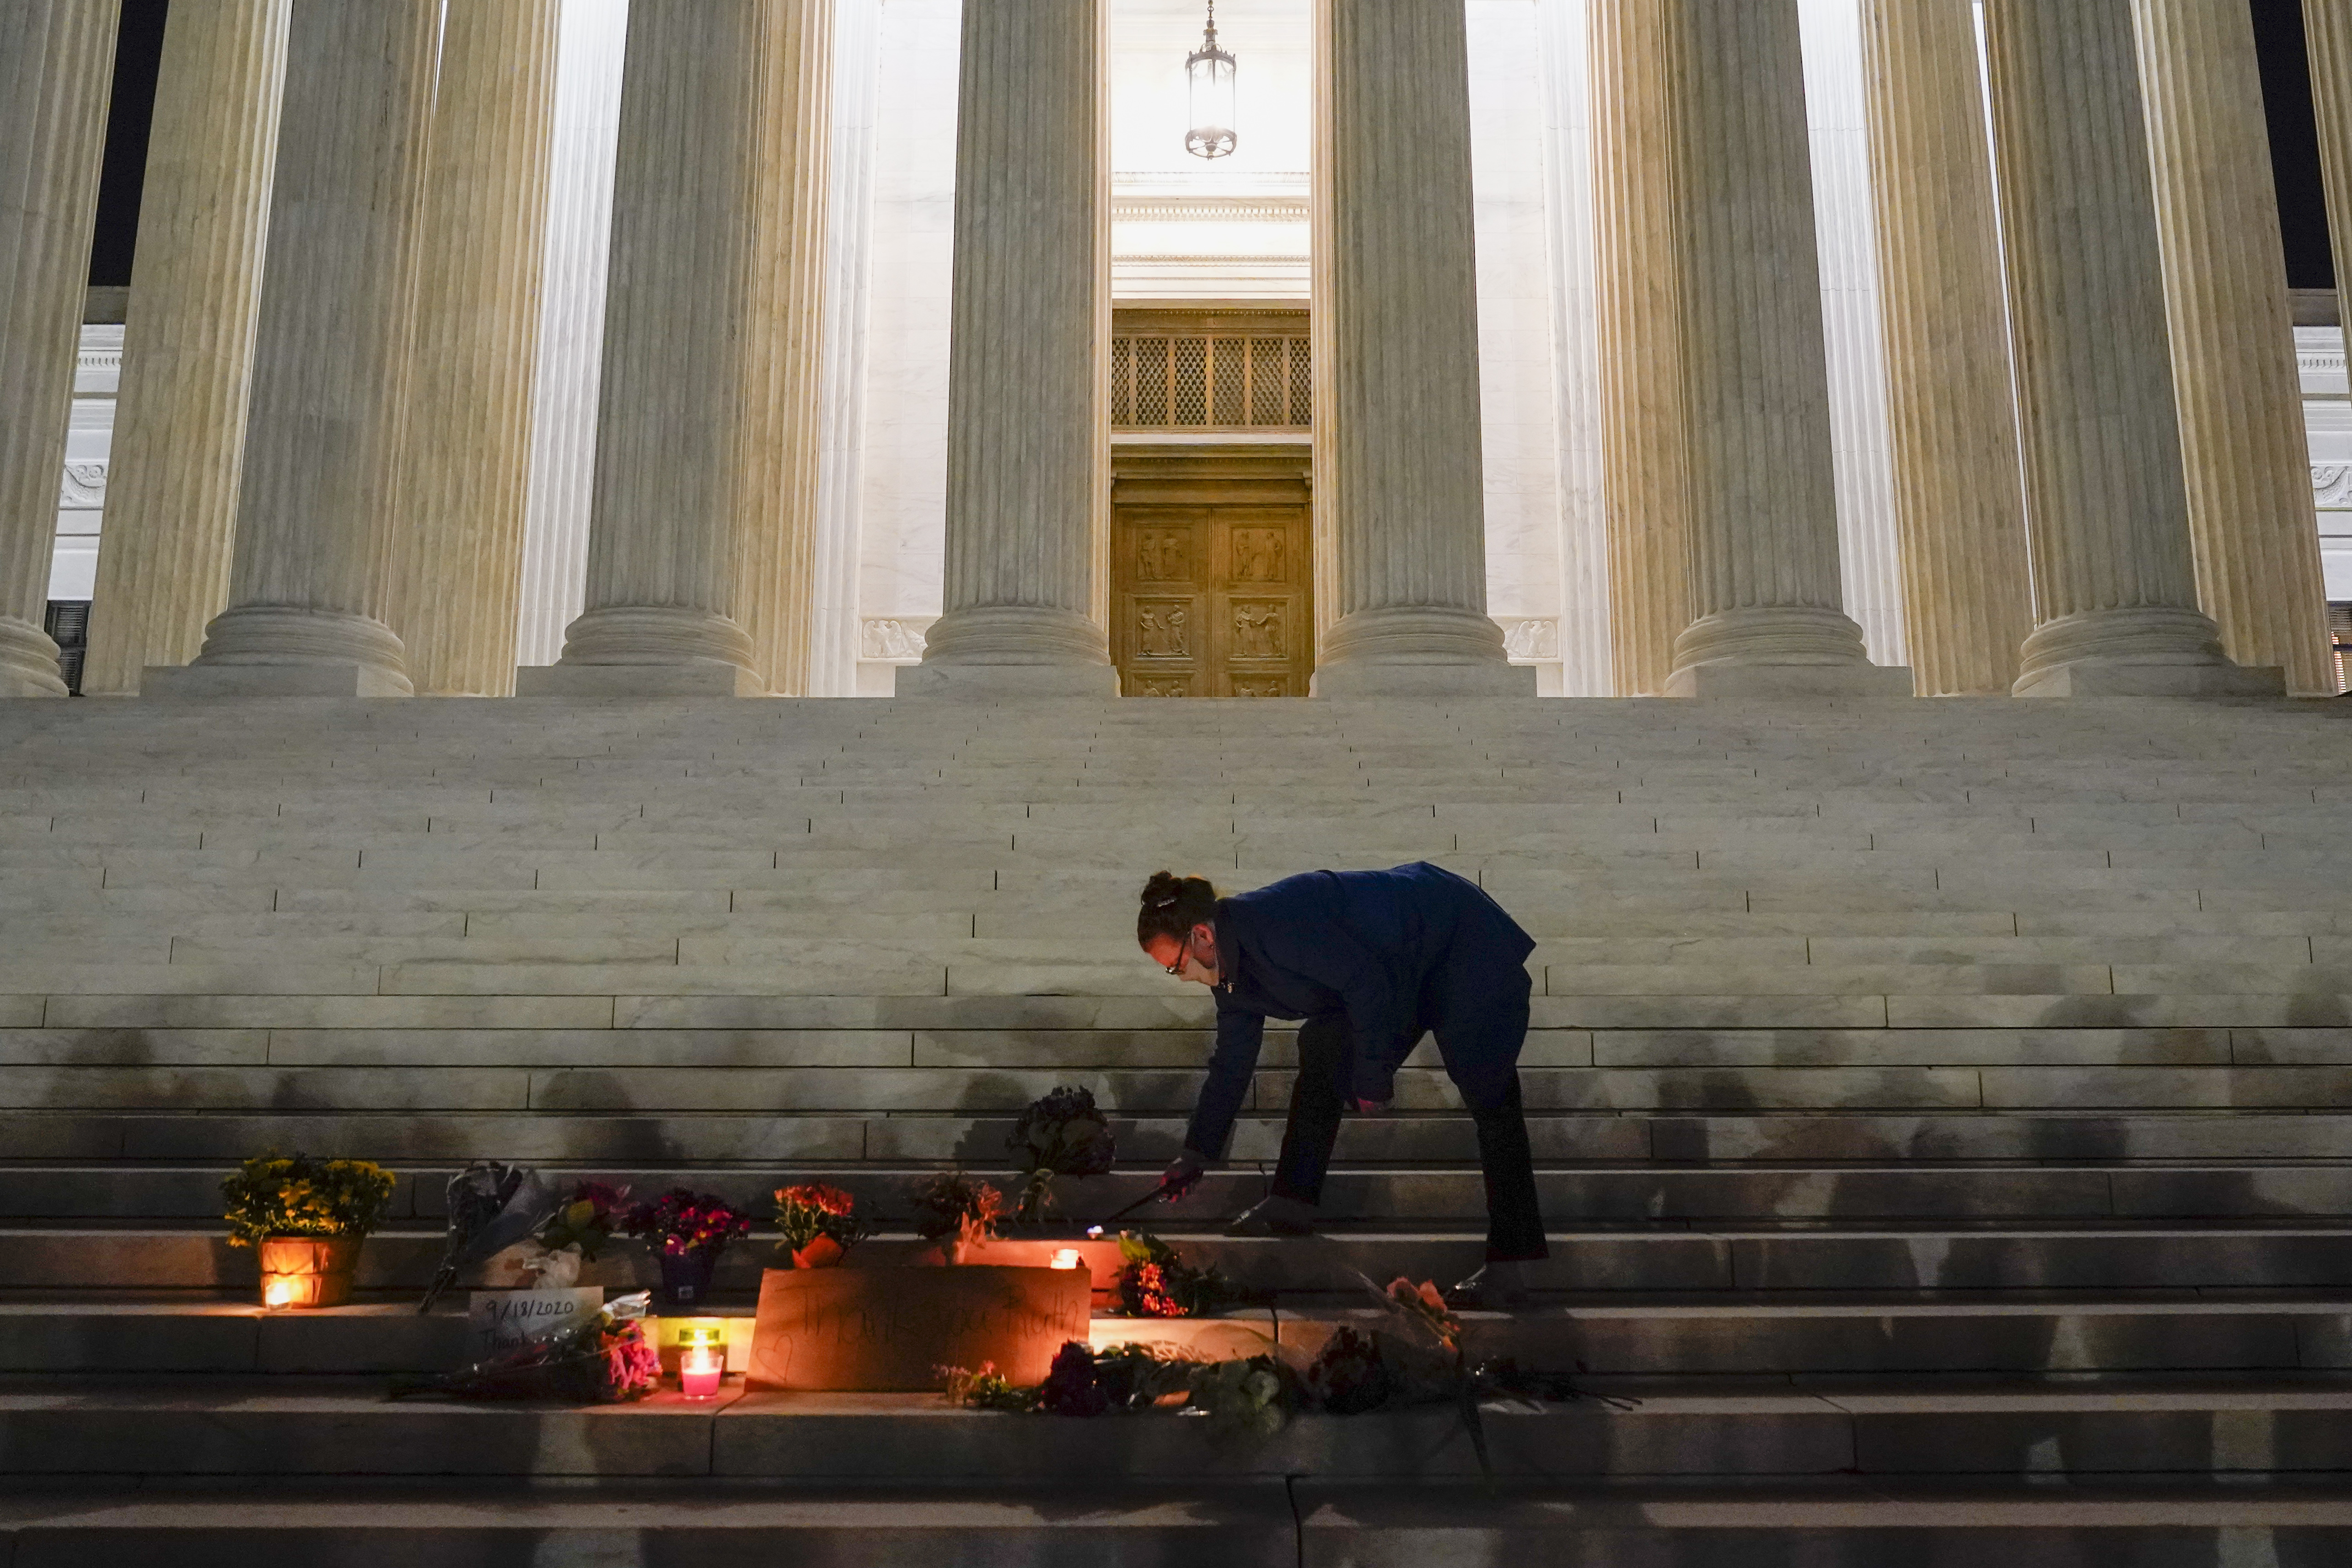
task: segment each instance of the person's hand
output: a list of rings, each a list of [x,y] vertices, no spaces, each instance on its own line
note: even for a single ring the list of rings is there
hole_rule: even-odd
[[[1391,1100],[1359,1098],[1350,1101],[1354,1109],[1359,1114],[1369,1116],[1384,1115],[1390,1108]]]
[[[1168,1165],[1161,1179],[1161,1189],[1167,1199],[1172,1201],[1183,1197],[1201,1181],[1205,1172],[1205,1161],[1188,1148]]]

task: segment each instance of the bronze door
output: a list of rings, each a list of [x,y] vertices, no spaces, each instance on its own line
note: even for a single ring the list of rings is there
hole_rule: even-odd
[[[1285,505],[1253,476],[1234,476],[1225,499],[1213,474],[1193,474],[1178,485],[1121,483],[1114,514],[1114,653],[1128,696],[1306,697],[1313,665],[1307,507],[1302,499]]]

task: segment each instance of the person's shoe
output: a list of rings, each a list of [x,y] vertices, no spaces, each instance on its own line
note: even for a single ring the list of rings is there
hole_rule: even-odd
[[[1528,1266],[1524,1261],[1490,1261],[1446,1292],[1449,1305],[1459,1310],[1502,1311],[1526,1308],[1531,1299],[1527,1280]]]
[[[1281,1194],[1270,1195],[1228,1225],[1223,1233],[1229,1237],[1302,1237],[1315,1234],[1319,1215],[1318,1206]]]

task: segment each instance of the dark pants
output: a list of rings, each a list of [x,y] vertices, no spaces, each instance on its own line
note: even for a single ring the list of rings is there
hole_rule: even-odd
[[[1449,1073],[1464,1091],[1476,1131],[1489,1222],[1486,1255],[1489,1261],[1540,1258],[1549,1256],[1516,1067],[1478,1073],[1468,1085],[1449,1061]],[[1311,1019],[1302,1026],[1298,1038],[1299,1067],[1272,1193],[1318,1204],[1350,1089],[1352,1032],[1345,1018]]]

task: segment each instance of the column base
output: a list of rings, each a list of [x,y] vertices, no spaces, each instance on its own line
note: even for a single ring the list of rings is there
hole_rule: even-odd
[[[320,696],[405,697],[413,694],[401,640],[386,625],[372,616],[352,612],[279,604],[249,604],[229,607],[208,623],[202,651],[189,667],[154,667],[142,675],[142,695],[160,674],[163,685],[151,694],[160,696]],[[223,673],[195,676],[195,670]]]
[[[1533,667],[1497,662],[1450,664],[1421,664],[1350,659],[1318,667],[1311,679],[1310,695],[1317,699],[1339,700],[1421,698],[1519,699],[1538,696],[1538,672]]]
[[[1864,663],[1802,664],[1710,663],[1691,666],[1669,673],[1663,695],[1678,699],[1759,700],[1855,698],[1911,698],[1916,689],[1909,667],[1883,667]]]
[[[2284,674],[2282,667],[2242,667],[2226,663],[2167,664],[2086,658],[2038,669],[2018,679],[2011,694],[2020,698],[2160,697],[2212,700],[2284,699]]]
[[[894,696],[898,699],[968,699],[987,701],[1045,699],[1111,699],[1119,696],[1117,668],[1108,664],[980,664],[926,662],[896,668]]]
[[[404,699],[414,694],[405,675],[358,661],[323,661],[295,663],[233,663],[149,667],[142,672],[139,699],[172,701],[287,698]]]
[[[58,668],[58,647],[45,632],[29,623],[11,617],[0,617],[0,698],[56,699],[69,695]]]
[[[2081,612],[2042,624],[2026,640],[2021,650],[2021,671],[2011,690],[2017,697],[2156,697],[2258,699],[2284,696],[2282,670],[2242,668],[2229,661],[2222,652],[2218,626],[2200,612],[2185,606],[2156,605]]]
[[[519,698],[550,698],[584,700],[675,698],[728,698],[765,696],[765,687],[751,670],[734,663],[705,659],[666,663],[627,664],[561,664],[517,668],[515,695]]]

